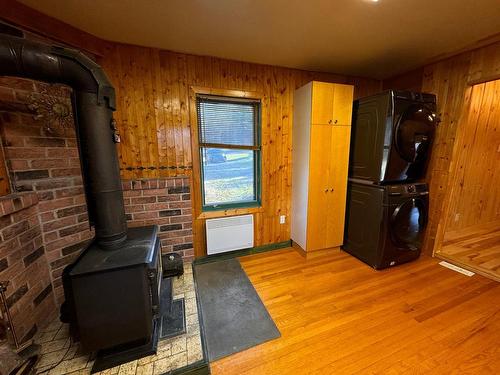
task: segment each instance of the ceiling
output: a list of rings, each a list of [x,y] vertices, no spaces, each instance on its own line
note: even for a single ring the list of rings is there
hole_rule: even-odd
[[[237,60],[312,70],[358,75],[376,78],[384,78],[418,67],[438,55],[459,50],[484,38],[500,33],[500,9],[499,0],[357,0],[99,0],[20,0],[24,4],[97,36],[108,40],[201,55],[207,55]]]

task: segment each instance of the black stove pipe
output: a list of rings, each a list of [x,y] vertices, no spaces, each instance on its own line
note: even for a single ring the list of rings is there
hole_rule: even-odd
[[[28,78],[45,82],[66,84],[73,89],[72,97],[78,143],[90,225],[95,227],[97,244],[103,248],[114,248],[126,238],[127,229],[120,175],[112,122],[112,113],[115,109],[115,92],[113,87],[100,66],[79,51],[44,44],[6,35],[0,35],[0,76],[11,76]]]

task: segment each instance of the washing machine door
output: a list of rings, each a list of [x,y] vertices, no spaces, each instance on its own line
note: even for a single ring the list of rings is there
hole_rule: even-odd
[[[401,158],[411,164],[421,162],[425,160],[430,149],[431,142],[433,137],[436,123],[436,114],[423,104],[417,103],[409,106],[400,117],[395,129],[394,142],[396,150]]]
[[[421,247],[424,233],[427,222],[427,204],[425,199],[417,197],[411,197],[406,200],[396,207],[392,215],[389,228],[392,240],[397,248],[408,250],[419,250]]]

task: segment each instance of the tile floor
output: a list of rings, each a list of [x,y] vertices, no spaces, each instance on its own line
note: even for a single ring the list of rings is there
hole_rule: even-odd
[[[188,365],[203,359],[201,340],[192,269],[191,264],[184,264],[184,276],[174,279],[173,288],[174,299],[185,298],[185,308],[187,333],[173,338],[162,340],[158,343],[158,349],[157,354],[136,360],[98,373],[105,375],[143,375],[150,374],[155,375],[164,374],[168,372]],[[36,366],[37,374],[58,375],[66,374],[79,375],[89,374],[94,361],[93,356],[82,352],[78,343],[74,343],[69,347],[68,325],[60,323],[58,318],[36,336],[36,342],[41,345],[40,359]],[[52,366],[62,359],[61,363],[51,369]]]

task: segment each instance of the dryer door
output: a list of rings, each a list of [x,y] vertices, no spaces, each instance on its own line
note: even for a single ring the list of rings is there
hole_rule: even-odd
[[[429,150],[434,132],[436,120],[436,115],[423,104],[413,104],[407,108],[398,121],[395,132],[394,141],[395,147],[401,158],[411,164],[425,161]]]
[[[391,217],[390,226],[391,239],[397,247],[412,250],[417,250],[421,248],[424,233],[427,222],[427,206],[426,202],[423,198],[415,197],[408,197],[408,199],[395,208]]]

